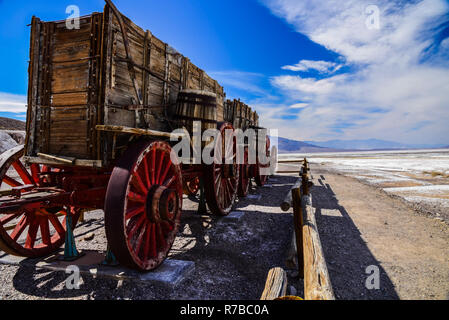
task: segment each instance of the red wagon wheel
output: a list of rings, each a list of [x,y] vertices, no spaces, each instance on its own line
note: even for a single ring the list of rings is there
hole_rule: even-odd
[[[54,252],[64,243],[66,227],[66,216],[68,213],[72,215],[73,230],[81,213],[73,207],[62,207],[50,208],[27,205],[22,205],[15,209],[2,210],[0,203],[0,249],[9,254],[27,257],[42,257],[50,254]],[[24,151],[24,146],[19,146],[4,153],[0,162],[0,169],[1,189],[4,190],[13,187],[19,187],[24,185],[37,187],[44,182],[41,177],[41,173],[50,172],[51,168],[37,164],[31,164],[29,170],[21,161]]]
[[[249,171],[251,167],[249,164],[248,155],[248,149],[249,148],[245,147],[244,152],[244,163],[240,165],[239,180],[239,184],[238,193],[239,197],[246,197],[249,191],[250,184],[251,180],[250,172]]]
[[[183,191],[182,176],[180,166],[171,162],[171,148],[167,143],[158,141],[137,144],[128,149],[113,171],[108,185],[105,202],[105,223],[107,239],[111,249],[121,264],[140,270],[151,270],[159,266],[167,256],[179,228],[182,208],[182,197]]]
[[[256,183],[259,187],[264,186],[269,176],[261,173],[266,173],[261,171],[262,167],[264,172],[265,171],[270,167],[270,163],[264,164],[259,163],[259,158],[257,158],[257,163],[255,166],[255,179]],[[266,156],[269,160],[270,158],[270,140],[268,136],[266,138],[266,148],[265,150]]]
[[[237,163],[237,142],[236,136],[226,141],[225,136],[227,130],[234,130],[233,126],[229,123],[223,123],[218,125],[219,130],[221,135],[221,139],[217,139],[216,143],[220,144],[214,149],[222,152],[213,153],[215,160],[213,164],[204,166],[205,192],[206,200],[209,208],[213,214],[224,216],[228,215],[231,211],[237,195],[239,179],[239,166]],[[226,154],[226,150],[231,150],[232,164],[226,164],[225,158]],[[229,143],[228,147],[225,143]]]
[[[183,190],[186,195],[191,196],[195,196],[198,192],[200,188],[200,181],[199,177],[195,177],[190,180],[186,181],[184,181]]]

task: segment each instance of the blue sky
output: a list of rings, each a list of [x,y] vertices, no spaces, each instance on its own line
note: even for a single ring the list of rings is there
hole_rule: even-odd
[[[278,129],[281,136],[301,140],[352,139],[378,138],[406,143],[436,143],[449,144],[449,78],[448,1],[431,0],[415,1],[360,1],[264,0],[227,1],[207,0],[172,0],[168,1],[116,0],[115,5],[137,24],[170,44],[221,83],[230,98],[239,97],[258,110],[265,126]],[[82,15],[103,9],[104,1],[24,1],[0,0],[0,58],[3,76],[0,80],[0,115],[24,119],[24,106],[27,87],[27,66],[29,42],[29,23],[33,14],[44,20],[60,20],[66,17],[66,6],[74,4],[79,7]],[[374,3],[379,10],[379,28],[370,28],[365,24],[371,13],[365,10]]]

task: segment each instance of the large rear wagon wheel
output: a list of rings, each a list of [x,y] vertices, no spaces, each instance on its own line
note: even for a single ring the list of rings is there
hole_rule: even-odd
[[[204,171],[205,191],[206,200],[209,208],[213,214],[221,216],[227,216],[231,211],[237,196],[239,180],[239,166],[237,163],[237,142],[235,137],[226,141],[225,136],[227,130],[235,131],[233,127],[230,123],[222,123],[218,125],[220,133],[221,139],[217,139],[216,143],[220,145],[214,150],[223,150],[214,154],[215,161],[212,165],[205,165]],[[232,158],[232,163],[226,164],[226,150],[232,151],[228,158]],[[224,145],[229,142],[228,146]]]
[[[180,165],[172,163],[170,156],[171,148],[166,142],[150,142],[136,144],[126,152],[113,171],[108,185],[105,202],[105,223],[107,240],[112,251],[121,264],[136,269],[145,271],[155,269],[165,260],[174,241],[179,228],[182,208],[183,185]]]
[[[74,229],[79,218],[80,211],[72,207],[59,207],[51,208],[27,205],[22,205],[13,210],[9,209],[8,210],[2,209],[0,203],[0,250],[12,255],[37,258],[46,256],[53,253],[58,250],[65,241],[66,223],[66,217],[69,213],[72,217],[72,230]],[[31,186],[38,187],[45,182],[40,176],[43,173],[59,169],[52,169],[48,167],[37,164],[31,164],[28,169],[23,163],[21,159],[24,153],[24,146],[19,146],[8,151],[1,155],[0,166],[0,173],[1,189],[5,190],[26,185],[32,190]]]

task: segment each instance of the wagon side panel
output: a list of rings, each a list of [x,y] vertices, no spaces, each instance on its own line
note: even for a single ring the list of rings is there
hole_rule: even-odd
[[[28,102],[27,133],[27,141],[26,152],[28,156],[35,156],[39,153],[79,159],[95,159],[97,144],[96,133],[94,128],[98,121],[100,99],[99,94],[101,62],[100,58],[102,33],[102,14],[95,14],[80,19],[80,29],[68,29],[65,22],[43,22],[33,19],[32,28],[32,44],[31,48]]]

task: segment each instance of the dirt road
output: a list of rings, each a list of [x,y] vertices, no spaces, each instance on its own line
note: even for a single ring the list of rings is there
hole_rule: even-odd
[[[390,196],[378,188],[363,184],[357,180],[328,171],[324,166],[312,166],[312,171],[316,185],[313,189],[313,204],[316,209],[316,218],[334,290],[338,299],[449,299],[449,226],[442,221],[419,213],[401,200]],[[380,271],[380,290],[366,290],[365,283],[368,276],[365,272],[369,265],[378,266]]]

